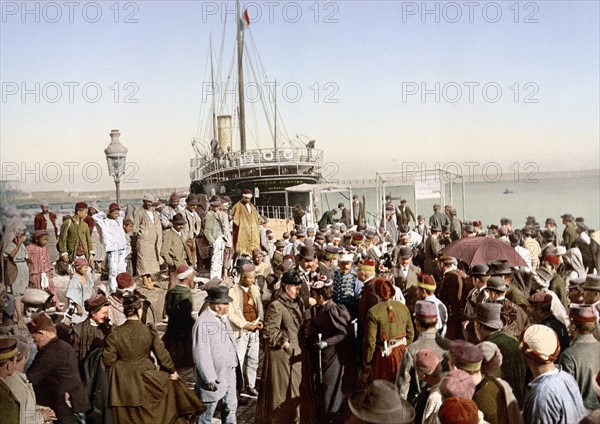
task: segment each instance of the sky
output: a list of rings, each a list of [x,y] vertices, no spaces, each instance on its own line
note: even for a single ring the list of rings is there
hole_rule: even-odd
[[[464,174],[481,174],[487,163],[497,164],[505,175],[517,170],[543,172],[594,169],[600,168],[600,54],[599,1],[506,2],[292,1],[242,2],[251,22],[245,37],[256,45],[268,79],[279,83],[277,107],[283,119],[279,124],[291,138],[314,139],[326,158],[326,177],[337,179],[375,178],[375,172],[457,164]],[[218,1],[43,2],[1,1],[0,77],[2,85],[0,108],[0,142],[1,178],[18,182],[23,190],[109,190],[114,186],[103,155],[112,129],[120,130],[122,143],[128,148],[128,165],[122,189],[189,186],[189,161],[194,155],[190,140],[199,135],[198,124],[211,106],[205,90],[210,79],[208,55],[210,37],[218,58],[225,17],[231,19],[235,3]],[[233,19],[228,24],[221,70],[227,75],[233,52]],[[262,148],[272,145],[266,130],[261,139]]]

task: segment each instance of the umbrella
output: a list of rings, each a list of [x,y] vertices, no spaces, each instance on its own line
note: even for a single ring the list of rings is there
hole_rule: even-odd
[[[494,260],[501,259],[507,260],[511,267],[521,266],[526,267],[526,263],[520,255],[510,244],[495,238],[477,236],[479,237],[472,237],[462,238],[451,243],[442,250],[442,255],[454,257],[468,264],[470,267],[476,264],[480,264],[487,263]]]

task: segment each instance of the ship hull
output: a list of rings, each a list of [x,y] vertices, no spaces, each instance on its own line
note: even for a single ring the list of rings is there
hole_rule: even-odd
[[[237,202],[240,198],[244,189],[252,189],[254,194],[258,188],[258,196],[254,200],[256,205],[267,206],[285,206],[285,188],[301,184],[317,184],[322,182],[321,177],[317,175],[281,175],[277,176],[256,176],[249,178],[230,179],[212,183],[207,183],[201,180],[196,180],[192,181],[190,189],[192,193],[206,194],[209,198],[213,195],[226,196],[230,197],[233,203]],[[297,203],[304,203],[296,193],[288,193],[289,206],[293,206]]]

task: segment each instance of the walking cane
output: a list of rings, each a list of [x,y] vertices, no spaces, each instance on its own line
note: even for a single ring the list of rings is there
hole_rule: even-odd
[[[322,385],[323,381],[322,359],[322,351],[319,347],[318,352],[318,358],[319,378],[319,384]],[[320,332],[318,335],[318,341],[320,345],[322,339],[322,335]]]

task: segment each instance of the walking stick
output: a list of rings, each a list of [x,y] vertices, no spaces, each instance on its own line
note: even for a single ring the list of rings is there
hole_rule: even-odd
[[[323,382],[323,378],[322,361],[322,351],[319,347],[318,352],[318,358],[319,378],[319,385],[321,386]],[[320,345],[322,339],[322,335],[320,332],[318,335],[318,341]]]

